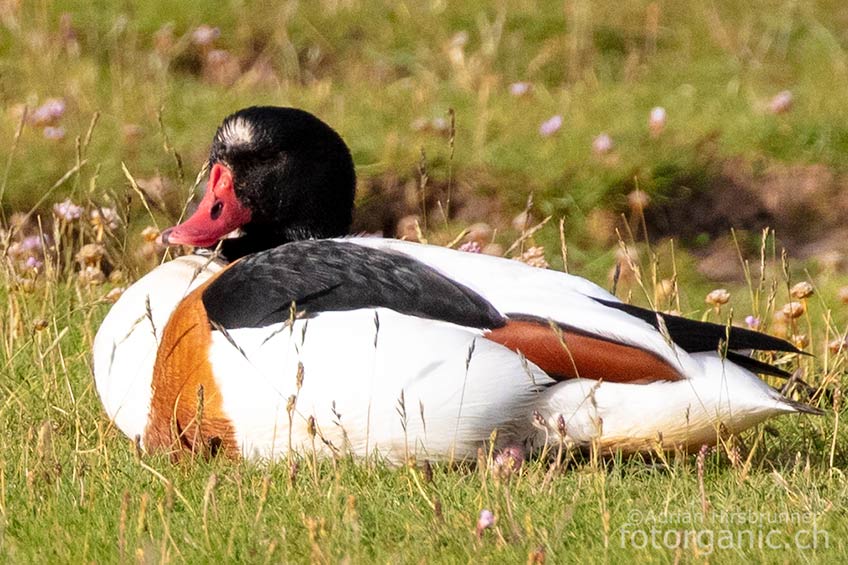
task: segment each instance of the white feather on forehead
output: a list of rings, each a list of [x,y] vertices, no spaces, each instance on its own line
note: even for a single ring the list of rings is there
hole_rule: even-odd
[[[222,125],[218,135],[219,140],[226,146],[230,147],[251,144],[254,140],[255,134],[253,125],[243,117],[239,116],[228,120]]]

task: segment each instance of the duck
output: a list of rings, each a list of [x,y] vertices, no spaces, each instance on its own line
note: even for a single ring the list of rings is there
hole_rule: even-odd
[[[364,458],[375,455],[397,463],[412,457],[440,460],[475,459],[480,448],[530,453],[561,446],[625,453],[700,448],[785,413],[821,414],[817,408],[786,397],[757,375],[787,376],[781,369],[748,354],[752,351],[803,353],[787,341],[752,330],[693,320],[631,305],[584,278],[503,258],[388,238],[348,235],[353,215],[356,183],[354,160],[340,135],[316,116],[294,107],[254,106],[228,115],[217,129],[210,150],[208,183],[194,214],[161,234],[163,244],[195,247],[197,252],[165,262],[132,285],[111,308],[94,338],[93,365],[96,388],[110,421],[149,453],[222,452],[237,459],[276,460],[297,453]]]

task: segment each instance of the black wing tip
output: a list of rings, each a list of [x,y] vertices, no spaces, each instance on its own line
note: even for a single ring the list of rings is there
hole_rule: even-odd
[[[784,397],[780,400],[792,408],[797,412],[818,416],[822,416],[826,414],[825,410],[818,408],[802,402],[793,400]]]
[[[812,355],[801,350],[787,340],[754,330],[732,326],[728,329],[725,325],[695,320],[607,299],[592,297],[595,301],[601,304],[624,312],[642,320],[658,328],[657,316],[662,317],[673,341],[689,352],[707,351],[717,349],[720,341],[729,338],[731,349],[736,350],[752,349],[762,351],[776,351],[804,355]]]
[[[752,342],[759,342],[764,344],[764,348],[759,348],[755,346],[749,348],[765,351],[777,351],[802,355],[812,356],[813,355],[800,349],[788,340],[759,331],[735,326],[731,326],[731,341],[735,334],[739,340],[743,335]]]
[[[760,374],[764,374],[785,379],[791,378],[791,373],[768,363],[759,360],[733,351],[729,351],[725,355],[726,359],[739,366],[752,372]]]

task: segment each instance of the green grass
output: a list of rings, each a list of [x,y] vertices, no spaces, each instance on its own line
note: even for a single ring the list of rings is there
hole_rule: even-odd
[[[196,459],[173,464],[165,457],[138,456],[130,441],[110,426],[102,414],[89,372],[91,334],[108,307],[97,300],[104,290],[42,284],[30,294],[14,291],[8,298],[7,320],[17,311],[23,326],[19,333],[4,331],[3,407],[0,416],[0,504],[3,555],[12,562],[216,561],[221,559],[254,562],[307,561],[428,561],[525,560],[530,552],[542,547],[551,563],[578,558],[594,562],[615,562],[635,556],[658,561],[689,560],[731,561],[746,558],[768,562],[833,560],[845,555],[848,526],[842,509],[848,501],[848,484],[844,476],[846,435],[831,415],[820,418],[786,417],[745,436],[748,448],[757,445],[750,459],[733,460],[722,448],[705,456],[700,480],[697,457],[682,454],[602,461],[573,453],[561,467],[534,460],[510,480],[498,479],[488,468],[435,466],[430,480],[420,461],[417,466],[393,468],[379,462],[326,461],[315,464],[308,453],[299,459],[294,478],[288,461],[266,464]],[[699,531],[701,549],[667,548],[674,540],[643,549],[639,532]],[[733,549],[719,549],[724,530],[764,535],[775,529],[770,541],[790,544],[787,550],[733,543]],[[482,508],[494,511],[497,525],[477,539],[473,529]],[[795,536],[814,527],[819,534],[817,550],[794,547]],[[740,523],[739,513],[757,513],[755,524]],[[50,320],[46,328],[34,332],[32,322],[38,318]],[[708,506],[705,514],[700,488]]]
[[[49,262],[37,277],[9,255],[7,244],[38,232],[35,214],[20,233],[3,232],[0,307],[0,558],[5,562],[478,562],[525,562],[544,553],[548,563],[645,561],[668,562],[843,562],[848,554],[848,484],[844,402],[846,352],[829,353],[827,343],[845,334],[848,310],[836,297],[846,277],[813,260],[781,266],[779,244],[769,239],[764,282],[759,284],[759,232],[751,226],[738,226],[741,254],[751,261],[752,283],[729,283],[733,300],[719,312],[707,310],[702,297],[713,287],[695,271],[700,235],[684,242],[689,249],[621,234],[640,254],[642,282],[622,277],[617,294],[643,304],[655,300],[658,282],[676,276],[680,293],[656,301],[657,306],[716,321],[756,314],[768,322],[788,299],[791,283],[809,279],[818,289],[790,334],[806,334],[814,358],[786,359],[822,397],[825,417],[783,417],[699,457],[676,453],[606,460],[572,452],[561,465],[535,459],[509,480],[495,477],[487,465],[433,466],[431,480],[422,462],[395,469],[378,460],[364,462],[299,460],[295,474],[289,461],[266,464],[197,459],[177,463],[140,454],[103,415],[91,375],[91,340],[109,305],[103,298],[117,282],[91,286],[79,282],[73,257],[83,243],[103,242],[108,263],[130,280],[154,262],[139,256],[141,227],[172,222],[202,164],[214,129],[226,113],[252,103],[290,104],[314,111],[340,131],[352,148],[360,180],[360,203],[369,204],[368,185],[396,187],[385,202],[410,201],[402,213],[416,212],[422,148],[432,190],[443,200],[449,182],[455,191],[457,215],[445,223],[434,206],[427,237],[445,243],[472,221],[490,221],[505,247],[517,236],[509,221],[534,193],[534,215],[555,217],[533,238],[555,268],[562,268],[557,220],[563,217],[571,270],[609,288],[617,241],[592,227],[592,212],[627,213],[630,227],[639,225],[625,198],[637,185],[661,205],[687,191],[709,191],[722,182],[721,167],[736,159],[752,169],[755,180],[770,167],[820,165],[838,177],[848,171],[848,45],[848,12],[841,2],[677,3],[504,0],[496,3],[339,1],[268,3],[125,3],[49,0],[0,6],[0,210],[5,231],[15,212],[40,211],[43,231],[56,234],[58,263]],[[82,223],[54,232],[48,209],[68,194],[80,203],[117,205],[126,221],[112,234]],[[49,97],[65,98],[64,140],[45,140],[41,128],[27,125],[16,140],[22,104],[31,111]],[[203,49],[190,45],[191,30],[203,23],[221,28],[215,47],[229,51],[239,71],[228,79],[203,68]],[[163,208],[149,216],[122,170],[122,162],[137,180],[160,175],[172,183]],[[658,139],[647,132],[648,111],[657,104],[668,109],[669,125]],[[444,118],[456,110],[456,136],[412,125],[416,120]],[[775,115],[766,110],[771,97],[785,88],[795,95],[791,112]],[[616,142],[611,155],[594,156],[590,142],[603,131]],[[556,113],[564,116],[563,130],[546,139],[538,125]],[[493,510],[497,524],[477,537],[475,526],[481,509]],[[507,87],[519,79],[533,83],[531,94],[515,99]],[[171,47],[157,50],[167,23],[172,24]],[[73,40],[62,34],[61,14],[70,13]],[[468,33],[461,51],[454,45],[459,32]],[[125,135],[127,124],[140,125],[139,135]],[[659,25],[649,23],[654,4]]]
[[[532,551],[543,550],[549,563],[577,559],[593,562],[615,562],[635,558],[659,562],[686,561],[838,562],[845,557],[848,528],[843,509],[848,501],[846,434],[833,417],[785,417],[745,435],[743,444],[708,452],[703,459],[678,453],[606,461],[571,452],[560,466],[541,460],[532,461],[510,479],[498,478],[488,467],[435,465],[429,478],[423,462],[395,469],[377,460],[358,462],[343,459],[315,463],[309,453],[298,458],[295,474],[289,461],[265,464],[184,458],[178,465],[161,456],[138,455],[130,441],[110,426],[102,414],[89,372],[91,334],[108,306],[98,300],[105,291],[68,284],[39,284],[32,293],[11,291],[5,320],[17,313],[23,326],[20,332],[4,331],[3,405],[0,414],[0,551],[9,562],[201,562],[222,561],[268,562],[313,561],[394,562],[525,561]],[[493,510],[497,523],[478,539],[474,530],[479,511]],[[31,328],[35,319],[50,320],[39,332]],[[647,541],[653,528],[657,548]],[[767,543],[756,541],[774,531]]]

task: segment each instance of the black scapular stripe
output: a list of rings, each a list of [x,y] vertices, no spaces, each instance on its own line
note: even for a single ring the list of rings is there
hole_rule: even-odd
[[[724,325],[687,319],[683,317],[666,314],[628,304],[595,298],[596,301],[609,307],[614,308],[641,319],[659,329],[658,315],[662,318],[673,342],[687,352],[716,351],[721,341],[728,341],[728,350],[746,350],[779,351],[803,354],[803,352],[787,341],[767,334],[733,326],[729,328]]]
[[[383,307],[408,315],[453,323],[467,327],[491,329],[503,326],[506,320],[487,300],[472,290],[448,278],[418,260],[397,252],[374,249],[342,241],[324,240],[309,240],[290,243],[246,257],[219,275],[203,293],[202,300],[211,322],[227,329],[262,327],[290,319],[292,302],[299,315],[313,316],[321,312]]]
[[[753,357],[749,357],[745,355],[731,351],[726,351],[726,359],[752,372],[774,376],[788,379],[791,375],[790,373]]]

